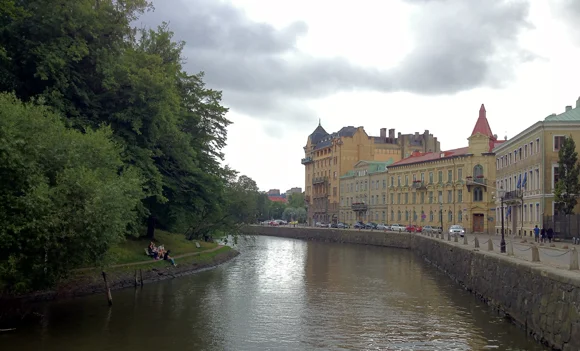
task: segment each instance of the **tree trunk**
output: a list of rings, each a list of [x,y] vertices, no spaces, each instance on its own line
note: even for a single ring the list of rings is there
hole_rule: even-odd
[[[151,214],[148,218],[147,223],[147,238],[154,240],[155,238],[155,217],[152,215]]]

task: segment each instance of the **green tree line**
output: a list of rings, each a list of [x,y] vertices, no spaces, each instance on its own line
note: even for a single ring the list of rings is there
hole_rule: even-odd
[[[270,204],[250,177],[242,176],[223,164],[229,121],[226,116],[228,110],[221,103],[222,93],[205,86],[202,66],[199,73],[187,73],[182,65],[184,43],[175,40],[167,24],[163,23],[156,30],[135,28],[131,25],[141,14],[152,9],[147,0],[0,0],[0,290],[18,292],[49,287],[75,268],[106,264],[111,247],[131,236],[146,235],[153,240],[156,228],[186,235],[190,240],[218,233],[232,233],[242,224],[255,222]]]

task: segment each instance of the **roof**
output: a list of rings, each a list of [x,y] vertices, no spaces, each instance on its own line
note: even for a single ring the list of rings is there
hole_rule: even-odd
[[[338,132],[334,132],[330,134],[326,132],[320,124],[310,136],[312,144],[315,144],[314,150],[330,146],[332,145],[332,139],[346,136],[347,137],[351,137],[354,135],[358,128],[352,126],[348,126],[341,128]]]
[[[469,154],[468,147],[464,147],[445,151],[437,152],[429,152],[427,153],[415,152],[410,156],[406,158],[392,164],[391,167],[394,167],[430,161],[458,156],[463,155]]]
[[[486,136],[493,140],[497,139],[492,132],[488,121],[486,117],[486,110],[484,104],[482,104],[479,111],[479,116],[472,133],[471,136],[473,136],[477,134],[478,133]]]
[[[576,105],[576,108],[573,108],[568,110],[563,113],[559,114],[553,114],[545,118],[544,121],[549,122],[565,121],[570,122],[580,122],[580,105],[579,107],[580,97],[579,100]]]
[[[309,137],[310,137],[312,143],[314,144],[318,144],[324,137],[328,136],[328,134],[321,125],[319,121],[319,125],[317,127]]]
[[[371,161],[361,160],[355,164],[355,168],[364,163],[368,166],[366,170],[369,175],[375,173],[384,172],[386,169],[386,167],[394,163],[394,161],[392,158],[387,161]],[[350,170],[339,178],[347,178],[352,177],[356,175],[356,170]]]
[[[283,197],[279,196],[268,196],[268,199],[273,202],[277,202],[286,203],[287,201],[287,199]]]

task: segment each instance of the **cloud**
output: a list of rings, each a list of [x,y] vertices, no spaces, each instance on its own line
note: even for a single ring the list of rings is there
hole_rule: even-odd
[[[514,66],[533,58],[532,54],[526,52],[518,46],[518,34],[531,26],[527,21],[528,2],[513,0],[482,1],[478,0],[405,0],[414,6],[412,25],[415,47],[398,67],[387,71],[369,67],[360,67],[343,58],[319,58],[309,56],[296,50],[296,41],[309,30],[305,22],[295,22],[283,29],[277,29],[268,24],[253,22],[239,9],[227,2],[219,0],[156,0],[154,4],[156,11],[147,14],[140,20],[141,24],[154,27],[164,21],[168,21],[177,38],[186,41],[186,69],[192,72],[205,71],[208,85],[224,91],[224,102],[233,109],[254,118],[289,122],[293,125],[314,121],[315,115],[303,101],[324,97],[337,92],[352,90],[368,90],[386,92],[402,91],[423,94],[451,94],[483,86],[499,87],[511,79]]]
[[[565,22],[573,38],[580,44],[580,27],[578,27],[578,18],[580,15],[580,1],[576,0],[557,0],[550,3],[555,13],[561,17]]]

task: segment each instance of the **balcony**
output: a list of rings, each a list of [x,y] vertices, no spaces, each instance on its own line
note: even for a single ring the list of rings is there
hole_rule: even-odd
[[[351,209],[354,211],[367,211],[368,207],[366,203],[362,202],[357,202],[359,203],[352,203],[351,205]]]
[[[413,189],[424,190],[426,189],[426,185],[425,182],[419,180],[417,181],[413,181],[412,186]]]
[[[322,184],[327,182],[328,178],[329,177],[315,177],[312,182],[313,185]]]
[[[487,179],[481,176],[473,177],[469,176],[467,177],[466,178],[466,184],[468,191],[471,191],[472,186],[473,187],[483,187],[484,190],[487,191]]]
[[[523,193],[522,190],[517,190],[513,191],[510,191],[505,193],[503,200],[506,201],[510,201],[510,202],[515,200],[520,201],[522,200]]]
[[[303,165],[308,164],[313,162],[313,161],[312,157],[306,157],[301,159],[301,162]]]
[[[305,195],[304,199],[306,203],[310,203],[311,198],[310,195]]]

